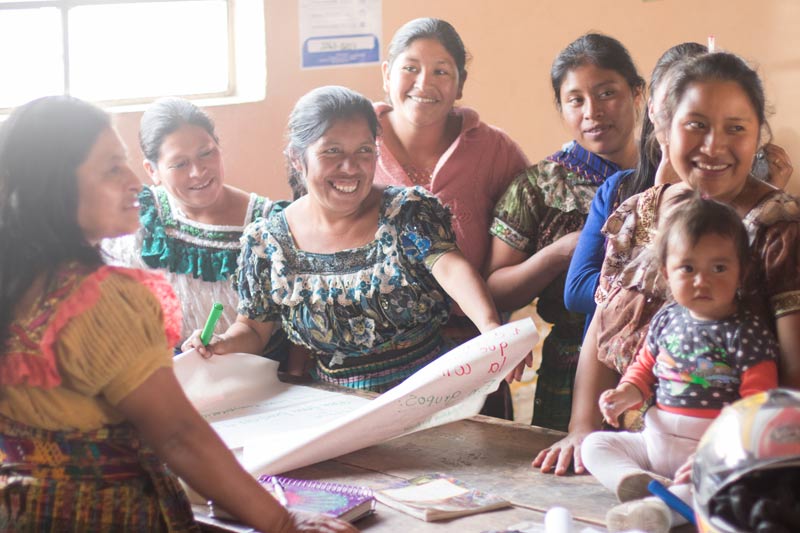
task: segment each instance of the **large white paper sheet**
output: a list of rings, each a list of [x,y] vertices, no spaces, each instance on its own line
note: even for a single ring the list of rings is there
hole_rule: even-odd
[[[205,361],[195,352],[184,353],[176,362],[176,373],[193,402],[231,449],[243,448],[239,458],[246,469],[255,475],[280,473],[352,452],[403,435],[475,415],[480,411],[486,395],[497,389],[499,383],[525,356],[538,341],[538,334],[532,320],[524,319],[501,327],[461,345],[435,360],[397,386],[371,401],[348,395],[283,384],[276,379],[274,366],[267,367],[264,359],[244,354],[215,357]]]
[[[208,421],[230,449],[237,451],[243,448],[245,441],[256,435],[276,439],[285,434],[298,434],[310,428],[314,428],[349,413],[370,402],[367,398],[282,383],[277,378],[277,362],[262,357],[249,354],[232,354],[204,359],[193,350],[175,357],[175,372],[187,395],[204,418]]]

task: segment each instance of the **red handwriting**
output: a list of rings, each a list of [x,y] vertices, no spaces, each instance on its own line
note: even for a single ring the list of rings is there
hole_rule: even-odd
[[[482,346],[481,349],[484,352],[495,352],[499,350],[501,357],[505,357],[505,351],[508,347],[508,343],[505,341],[500,341],[499,343],[486,346]]]
[[[452,369],[445,369],[442,373],[443,377],[460,376],[468,375],[472,373],[472,367],[468,362],[467,364],[458,366]]]
[[[488,370],[488,374],[495,374],[501,371],[504,367],[507,361],[506,352],[509,344],[505,341],[501,341],[498,343],[482,347],[483,352],[499,352],[499,357],[497,361],[491,362]]]
[[[506,361],[506,357],[504,355],[501,362],[492,362],[490,365],[488,372],[490,374],[495,374],[499,372],[505,365]]]

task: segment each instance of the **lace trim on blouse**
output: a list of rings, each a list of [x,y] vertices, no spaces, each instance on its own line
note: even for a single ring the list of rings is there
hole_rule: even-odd
[[[274,204],[268,199],[251,192],[244,220],[242,226],[211,225],[193,221],[182,212],[162,187],[144,188],[140,196],[140,219],[143,231],[141,258],[149,268],[161,268],[173,273],[191,275],[204,281],[227,281],[235,270],[240,247],[240,239],[245,226],[270,212]]]

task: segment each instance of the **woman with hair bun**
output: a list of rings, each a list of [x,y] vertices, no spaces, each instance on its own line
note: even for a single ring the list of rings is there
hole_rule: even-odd
[[[374,104],[381,128],[378,138],[379,154],[375,177],[376,183],[399,186],[420,186],[435,195],[453,213],[453,226],[459,248],[474,268],[482,272],[488,256],[490,239],[488,232],[493,208],[515,175],[528,165],[527,159],[518,145],[503,131],[482,121],[475,109],[454,105],[462,96],[467,76],[468,54],[460,35],[449,22],[435,18],[417,18],[406,23],[393,35],[382,70],[385,100]],[[480,333],[456,305],[451,313],[444,334],[451,342],[462,343]],[[508,385],[502,382],[500,389],[488,398],[482,414],[513,419],[513,409]]]

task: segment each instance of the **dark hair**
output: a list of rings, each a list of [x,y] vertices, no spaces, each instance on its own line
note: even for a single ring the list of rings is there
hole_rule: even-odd
[[[766,100],[761,80],[756,71],[737,55],[725,52],[714,52],[697,57],[677,65],[671,78],[665,108],[667,122],[671,123],[677,108],[690,85],[694,83],[700,83],[713,81],[732,82],[737,83],[746,94],[755,112],[761,129],[769,136],[770,132],[767,120]]]
[[[397,56],[409,48],[413,41],[420,39],[433,39],[437,41],[446,49],[453,59],[457,68],[460,82],[466,78],[466,64],[468,56],[461,38],[453,26],[446,21],[435,18],[417,18],[406,23],[395,33],[389,45],[387,56],[387,60],[390,69]]]
[[[569,72],[584,65],[591,64],[599,68],[615,71],[625,79],[633,93],[644,90],[645,80],[640,76],[628,51],[618,40],[612,37],[596,33],[588,33],[580,37],[571,43],[556,56],[551,68],[551,81],[555,96],[556,107],[561,110],[561,99],[560,92],[564,79]]]
[[[110,117],[101,109],[73,97],[55,96],[37,99],[14,110],[0,130],[0,348],[7,337],[15,306],[38,276],[45,274],[48,284],[57,268],[65,262],[74,261],[93,267],[103,263],[99,251],[87,241],[78,222],[78,207],[79,201],[77,169],[84,161],[101,132],[111,127]]]
[[[171,97],[159,99],[152,103],[141,117],[139,135],[140,146],[145,158],[153,164],[156,164],[160,156],[160,149],[165,138],[184,125],[192,125],[204,129],[217,143],[219,142],[212,119],[201,109],[191,102],[182,98]]]
[[[661,150],[655,135],[655,129],[648,113],[644,113],[639,143],[639,159],[635,172],[620,184],[617,193],[617,202],[621,203],[628,198],[645,190],[653,185],[657,169],[661,159]],[[693,42],[685,42],[669,48],[658,60],[652,72],[649,88],[649,96],[651,101],[655,92],[675,65],[682,61],[708,52],[707,46]]]
[[[709,235],[717,235],[732,239],[740,267],[740,275],[743,276],[748,263],[749,249],[749,241],[747,231],[740,217],[732,207],[712,199],[703,197],[693,189],[682,192],[672,199],[669,214],[659,226],[659,231],[655,243],[655,248],[659,262],[662,266],[666,265],[670,241],[675,236],[686,238],[692,247],[703,237]]]
[[[284,152],[287,160],[289,182],[295,200],[307,193],[301,174],[292,165],[292,159],[298,158],[304,162],[308,146],[315,142],[337,121],[360,117],[366,121],[374,140],[378,135],[378,120],[370,100],[355,91],[339,86],[324,86],[313,90],[303,96],[298,100],[290,114],[287,131],[288,143]]]

